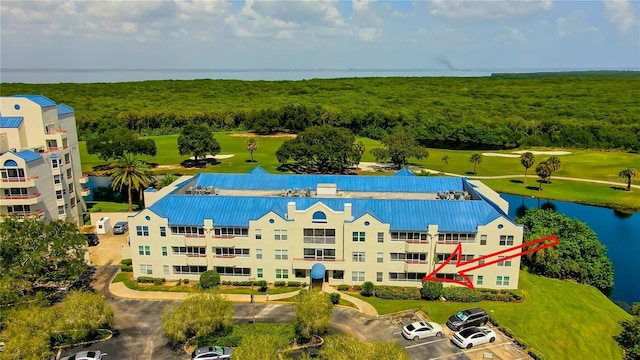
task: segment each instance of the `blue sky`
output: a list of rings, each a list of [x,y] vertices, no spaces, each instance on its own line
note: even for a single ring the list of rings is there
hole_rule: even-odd
[[[627,0],[563,1],[558,0],[478,1],[448,0],[420,1],[216,1],[182,0],[168,1],[81,1],[3,0],[0,4],[0,63],[3,68],[198,68],[235,69],[343,68],[444,69],[450,67],[461,69],[640,68],[640,2]]]

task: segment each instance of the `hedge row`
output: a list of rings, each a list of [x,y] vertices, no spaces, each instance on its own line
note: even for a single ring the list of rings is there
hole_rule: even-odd
[[[138,283],[152,283],[155,285],[160,285],[166,281],[166,279],[164,278],[158,278],[143,276],[141,276],[136,279]]]
[[[517,301],[523,301],[524,296],[521,290],[515,289],[499,289],[476,288],[475,291],[465,287],[445,287],[443,290],[442,295],[447,301],[470,302],[476,302],[484,300],[508,302]]]
[[[233,286],[248,286],[246,287],[253,286],[266,286],[266,281],[261,280],[259,281],[222,281],[222,285]],[[307,283],[300,282],[296,281],[288,281],[290,282],[282,281],[275,281],[274,284],[275,287],[306,287]]]
[[[379,298],[383,299],[406,300],[418,300],[421,298],[420,289],[415,287],[407,287],[385,286],[376,286],[375,288],[374,295]]]

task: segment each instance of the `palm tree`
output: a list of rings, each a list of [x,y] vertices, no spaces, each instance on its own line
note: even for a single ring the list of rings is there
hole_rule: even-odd
[[[550,167],[551,171],[551,173],[558,171],[561,169],[561,162],[559,157],[555,156],[551,156],[545,163]],[[551,175],[550,173],[548,180],[549,183]]]
[[[446,169],[447,164],[448,165],[450,158],[448,155],[444,155],[441,159],[441,161],[442,161],[444,165],[444,169]]]
[[[474,163],[474,172],[473,170],[474,176],[476,173],[476,168],[478,164],[482,162],[482,155],[478,153],[473,153],[470,158],[470,162]]]
[[[112,189],[122,191],[122,188],[126,186],[128,193],[128,211],[132,211],[132,189],[140,190],[146,188],[154,179],[147,165],[137,158],[131,153],[125,152],[118,160],[115,164],[115,167],[110,177],[112,181]]]
[[[640,177],[640,173],[633,168],[626,168],[622,170],[621,170],[618,175],[619,177],[626,178],[627,182],[627,191],[631,191],[631,185],[632,179]]]
[[[156,182],[156,188],[158,189],[162,189],[162,188],[167,186],[172,183],[177,179],[176,176],[175,176],[171,174],[167,174],[161,179]]]
[[[525,152],[520,156],[520,160],[521,164],[525,167],[525,175],[524,184],[526,187],[527,175],[528,169],[534,165],[535,161],[535,157],[533,153],[529,152]]]
[[[544,181],[548,181],[551,175],[552,171],[550,165],[545,162],[542,162],[536,167],[536,171],[537,175],[542,179],[538,182],[540,183],[538,191],[542,190],[542,182]]]
[[[254,161],[253,156],[253,152],[258,149],[259,145],[259,144],[255,138],[249,138],[245,143],[245,148],[250,152],[251,160],[252,164]]]
[[[361,141],[359,141],[355,143],[354,144],[355,149],[360,156],[360,159],[365,152],[366,150],[365,144]],[[360,163],[356,164],[356,169],[358,169],[359,164]]]

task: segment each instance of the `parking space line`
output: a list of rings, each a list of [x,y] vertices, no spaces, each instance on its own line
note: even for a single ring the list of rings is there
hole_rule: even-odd
[[[404,348],[407,349],[417,347],[430,344],[439,342],[449,340],[446,338],[442,338],[444,339],[440,339],[428,342],[418,344],[407,346]]]
[[[485,350],[491,348],[504,345],[510,343],[508,342],[503,342],[505,343],[496,344],[491,346],[483,347],[479,347],[473,348],[469,350],[462,350],[461,353],[465,353],[465,354],[481,350]],[[434,360],[445,359],[451,357],[460,355],[460,353],[454,353],[456,354],[452,354],[434,358],[430,358],[429,360]]]

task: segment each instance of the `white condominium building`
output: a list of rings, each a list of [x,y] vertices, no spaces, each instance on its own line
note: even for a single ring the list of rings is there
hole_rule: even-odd
[[[130,239],[134,276],[162,277],[168,280],[197,279],[203,271],[214,269],[219,272],[223,281],[264,280],[310,282],[310,277],[334,284],[360,284],[368,280],[378,285],[421,286],[421,279],[442,264],[458,245],[462,244],[461,260],[466,261],[522,244],[523,228],[508,217],[508,203],[482,183],[454,177],[418,177],[404,169],[393,176],[308,175],[270,174],[258,167],[247,174],[205,174],[181,178],[162,190],[148,189],[145,193],[147,208],[129,218]],[[497,288],[517,288],[520,259],[514,258],[468,272],[467,276],[476,287]],[[437,276],[442,278],[460,279],[453,264],[446,264]]]
[[[82,197],[89,195],[89,189],[81,187],[87,181],[87,177],[82,175],[75,118],[73,109],[63,104],[57,104],[43,95],[17,95],[10,97],[0,97],[0,215],[41,216],[51,219],[64,219],[77,224],[82,224],[82,213],[87,210]]]

